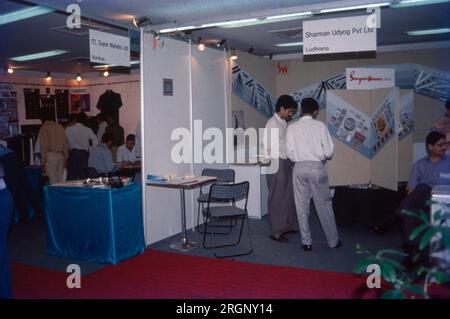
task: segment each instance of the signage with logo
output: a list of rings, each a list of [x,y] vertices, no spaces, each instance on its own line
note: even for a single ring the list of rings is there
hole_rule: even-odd
[[[370,89],[389,88],[395,86],[395,69],[387,68],[346,68],[346,85],[347,89],[351,90],[360,89]]]
[[[369,15],[360,16],[320,20],[306,21],[303,22],[303,55],[327,54],[351,52],[375,51],[377,47],[376,38],[376,29],[370,19]]]
[[[128,37],[120,36],[94,30],[89,30],[90,54],[90,61],[96,63],[130,67],[130,41]]]

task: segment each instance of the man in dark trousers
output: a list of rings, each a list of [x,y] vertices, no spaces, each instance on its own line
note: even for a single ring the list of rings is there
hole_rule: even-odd
[[[296,232],[296,214],[293,190],[292,185],[292,163],[286,156],[285,139],[287,127],[286,119],[290,118],[296,112],[298,105],[296,101],[289,95],[281,95],[278,99],[276,105],[276,112],[268,121],[265,128],[265,132],[266,136],[264,138],[266,155],[274,160],[278,160],[279,164],[277,172],[266,175],[269,194],[268,195],[269,230],[270,238],[276,241],[285,242],[289,240],[283,235]],[[275,130],[278,130],[279,137],[278,142],[278,146],[279,154],[274,154],[276,147],[270,143]]]

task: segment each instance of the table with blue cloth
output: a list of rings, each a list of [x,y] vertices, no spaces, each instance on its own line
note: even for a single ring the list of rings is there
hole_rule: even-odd
[[[97,263],[107,263],[116,264],[121,261],[143,252],[145,248],[142,211],[141,185],[133,183],[119,189],[55,186],[48,186],[44,187],[45,211],[47,230],[46,250],[48,254],[61,257],[77,259]]]

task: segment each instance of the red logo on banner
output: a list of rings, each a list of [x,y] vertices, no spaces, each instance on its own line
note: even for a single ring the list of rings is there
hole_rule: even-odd
[[[288,67],[286,66],[280,65],[280,63],[277,64],[278,68],[278,73],[287,74],[288,70]]]

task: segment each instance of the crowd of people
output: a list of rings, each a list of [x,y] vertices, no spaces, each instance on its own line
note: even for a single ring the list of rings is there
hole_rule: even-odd
[[[94,117],[89,117],[83,112],[75,114],[71,114],[69,121],[65,127],[51,120],[46,113],[42,114],[41,120],[43,124],[39,133],[38,140],[41,157],[41,164],[42,172],[48,176],[50,184],[60,183],[64,181],[64,167],[67,173],[65,180],[69,181],[82,179],[98,175],[115,173],[120,168],[122,163],[135,163],[138,156],[135,149],[135,135],[129,134],[124,144],[124,129],[117,123],[112,115],[105,116],[100,113]]]
[[[279,168],[277,172],[267,176],[268,189],[269,237],[275,241],[288,242],[286,235],[300,232],[303,250],[312,251],[312,240],[309,224],[310,207],[312,200],[330,248],[338,248],[342,246],[337,230],[326,170],[326,162],[332,158],[334,146],[329,132],[325,124],[316,120],[319,110],[318,102],[312,98],[306,98],[301,101],[301,118],[291,124],[287,123],[297,111],[298,104],[290,95],[282,95],[277,99],[276,112],[266,124],[267,131],[276,128],[279,133],[279,150],[278,154]],[[426,145],[427,155],[416,162],[412,169],[407,189],[407,195],[393,214],[389,215],[383,222],[373,227],[371,231],[378,234],[384,234],[396,223],[401,224],[403,250],[406,254],[402,264],[408,269],[413,269],[424,259],[424,254],[420,254],[418,239],[411,240],[411,234],[420,224],[420,219],[405,213],[405,211],[423,211],[430,214],[429,202],[432,188],[437,185],[450,185],[450,159],[446,154],[449,142],[447,137],[449,133],[450,103],[447,102],[445,115],[426,137]],[[266,154],[271,155],[273,151],[269,142],[266,146]],[[298,222],[299,230],[295,227]]]

